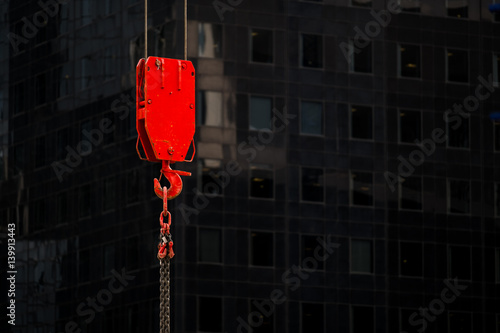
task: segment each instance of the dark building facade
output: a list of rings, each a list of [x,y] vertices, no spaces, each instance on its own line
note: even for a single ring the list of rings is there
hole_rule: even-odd
[[[500,18],[487,10],[492,1],[454,0],[341,0],[301,1],[191,0],[188,4],[188,58],[196,67],[196,155],[193,163],[176,163],[174,168],[191,172],[179,197],[170,202],[175,255],[171,267],[172,332],[320,332],[449,332],[500,333],[500,171],[500,126],[494,112],[500,110]],[[0,178],[1,261],[9,279],[2,278],[2,332],[158,332],[159,319],[157,240],[161,202],[153,192],[153,178],[159,175],[160,165],[141,161],[136,154],[135,105],[135,66],[144,53],[144,2],[135,0],[1,1]],[[149,0],[148,55],[182,59],[184,47],[183,1]],[[9,239],[15,239],[15,263],[8,251]],[[15,303],[15,327],[12,322],[12,299]]]

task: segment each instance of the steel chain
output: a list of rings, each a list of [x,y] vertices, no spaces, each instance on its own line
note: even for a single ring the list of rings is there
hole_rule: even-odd
[[[160,333],[170,333],[170,259],[167,255],[166,257],[160,260]]]

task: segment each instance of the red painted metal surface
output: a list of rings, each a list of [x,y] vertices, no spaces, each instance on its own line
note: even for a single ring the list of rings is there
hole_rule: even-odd
[[[138,133],[137,151],[140,157],[152,162],[168,161],[173,162],[188,161],[187,154],[193,139],[195,128],[195,71],[193,65],[190,61],[155,57],[148,57],[147,60],[141,59],[136,67],[136,125]],[[139,152],[139,141],[146,156],[142,157]]]

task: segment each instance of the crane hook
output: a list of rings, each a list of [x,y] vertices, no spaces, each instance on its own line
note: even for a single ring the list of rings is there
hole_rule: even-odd
[[[190,177],[191,173],[177,170],[172,170],[170,166],[170,161],[166,160],[162,160],[162,167],[161,172],[160,179],[154,178],[154,190],[156,194],[159,198],[163,199],[164,195],[164,192],[162,188],[160,183],[161,175],[164,175],[170,184],[170,186],[167,190],[167,200],[173,199],[177,197],[180,193],[182,191],[183,185],[180,175],[186,175]]]

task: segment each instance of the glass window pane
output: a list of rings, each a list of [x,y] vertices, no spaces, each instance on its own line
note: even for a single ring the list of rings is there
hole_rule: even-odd
[[[449,246],[449,264],[450,278],[452,279],[457,278],[463,280],[471,280],[471,251],[470,247],[458,246]]]
[[[372,4],[372,0],[352,0],[352,5],[355,6],[367,7],[371,7]]]
[[[303,235],[301,239],[302,253],[301,263],[304,259],[309,258],[317,258],[317,253],[315,256],[315,249],[322,244],[318,240],[319,237],[322,241],[325,238],[323,237],[311,235]],[[317,270],[323,270],[324,268],[324,261],[317,260]]]
[[[462,123],[458,126],[453,125],[450,121],[447,124],[447,134],[448,138],[447,143],[448,147],[463,148],[469,148],[470,141],[469,136],[470,138],[469,131],[469,119],[463,118]]]
[[[351,240],[351,272],[373,273],[372,254],[372,242],[369,240]]]
[[[372,73],[372,44],[370,41],[365,47],[361,48],[357,48],[353,45],[354,50],[351,63],[350,70],[354,72],[367,73]]]
[[[421,140],[422,125],[421,124],[421,112],[419,111],[401,110],[399,114],[399,118],[400,130],[399,132],[400,136],[400,142],[409,143],[413,143],[417,140]]]
[[[272,233],[264,232],[251,232],[251,265],[256,266],[274,266],[274,238]]]
[[[351,137],[359,139],[373,139],[373,124],[372,120],[373,116],[373,112],[371,107],[355,105],[351,106]]]
[[[310,67],[319,68],[323,67],[323,50],[322,35],[314,35],[302,34],[301,37],[301,44],[302,48],[301,53],[301,65],[304,67]]]
[[[470,214],[470,181],[460,180],[452,180],[448,180],[448,212],[452,213],[463,214]]]
[[[220,25],[208,23],[199,23],[198,28],[198,57],[216,58],[220,58],[222,55],[222,26]]]
[[[422,244],[418,243],[410,243],[400,242],[400,269],[401,275],[410,276],[422,276]]]
[[[315,168],[302,168],[302,200],[306,201],[310,201],[323,202],[324,192],[324,186],[323,169]]]
[[[463,18],[467,18],[468,16],[468,0],[447,0],[447,6],[448,16],[452,17]]]
[[[257,333],[275,333],[274,321],[274,311],[269,311],[263,310],[263,306],[268,306],[264,304],[269,300],[255,299],[251,299],[250,302],[250,313],[257,314],[260,318],[260,320],[257,316],[253,317],[255,321],[251,323],[253,323],[252,328],[248,332]],[[238,331],[242,332],[247,332],[247,328],[243,329],[240,325]],[[255,323],[260,323],[256,326]]]
[[[374,312],[373,307],[359,306],[352,306],[351,311],[351,324],[352,328],[351,333],[366,333],[373,332],[375,327],[374,322]]]
[[[323,115],[322,107],[322,103],[316,102],[311,102],[301,101],[301,133],[308,134],[323,135],[323,130],[322,113]]]
[[[256,29],[252,29],[251,34],[251,47],[252,61],[254,62],[273,63],[273,31],[269,30]]]
[[[304,333],[324,333],[324,304],[308,303],[302,303],[301,310],[302,315],[302,319],[301,332]]]
[[[267,97],[258,97],[252,96],[250,99],[250,129],[254,130],[267,129],[271,129],[272,107],[272,99]]]
[[[422,210],[422,177],[409,177],[400,182],[401,186],[401,196],[400,207],[403,209]]]
[[[352,204],[354,205],[373,206],[373,174],[365,172],[351,172],[351,180]]]
[[[198,331],[205,332],[222,332],[222,299],[214,297],[198,297]]]
[[[274,198],[274,173],[272,165],[258,164],[252,164],[250,167],[250,197],[269,198]]]
[[[207,262],[218,263],[222,262],[221,253],[221,231],[216,229],[200,228],[199,233],[199,256],[199,261],[203,262]]]
[[[409,77],[420,78],[420,46],[416,45],[402,44],[400,47],[400,75],[403,77]]]
[[[222,118],[222,111],[223,105],[222,96],[222,92],[197,90],[197,95],[196,107],[197,117],[197,123],[201,125],[211,126],[215,126],[219,127],[223,125]]]
[[[447,73],[448,75],[447,80],[453,82],[469,82],[469,59],[468,52],[463,50],[449,49],[447,51]]]

